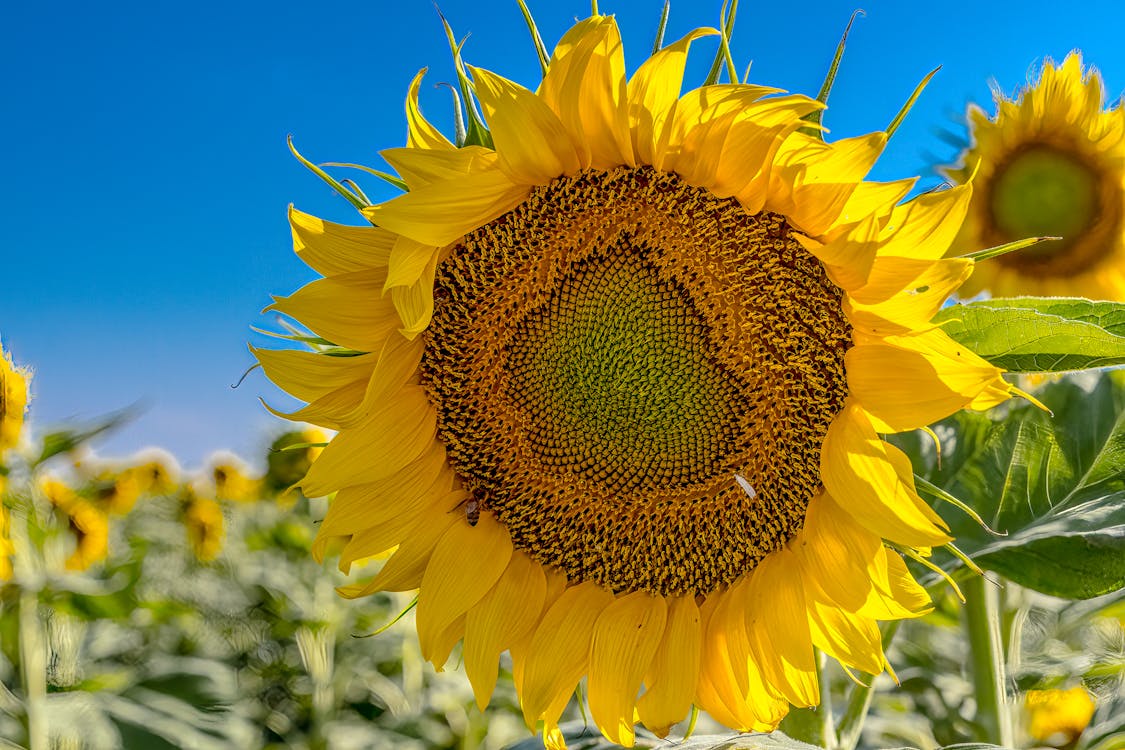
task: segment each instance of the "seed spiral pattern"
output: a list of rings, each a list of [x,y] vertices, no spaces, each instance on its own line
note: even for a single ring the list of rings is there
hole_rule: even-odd
[[[583,172],[534,189],[522,205],[467,235],[439,264],[422,368],[422,382],[438,411],[438,431],[462,484],[507,527],[514,545],[542,564],[559,567],[572,582],[592,580],[616,592],[644,590],[659,595],[708,594],[738,579],[800,530],[808,502],[819,486],[820,448],[829,424],[841,409],[847,390],[842,358],[852,339],[838,291],[779,214],[748,215],[737,202],[688,185],[675,175],[645,167]]]

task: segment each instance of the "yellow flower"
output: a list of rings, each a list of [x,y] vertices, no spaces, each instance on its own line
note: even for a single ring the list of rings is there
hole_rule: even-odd
[[[142,492],[142,479],[129,469],[114,473],[103,473],[92,481],[90,491],[97,506],[107,514],[120,515],[127,514],[133,507]]]
[[[626,81],[620,34],[612,16],[582,20],[562,38],[535,93],[480,67],[470,69],[495,148],[456,147],[420,115],[415,78],[407,97],[408,146],[382,152],[410,191],[364,211],[377,227],[336,225],[291,209],[296,253],[324,277],[272,305],[338,346],[320,352],[255,350],[268,378],[309,405],[288,416],[339,431],[299,485],[308,497],[336,493],[313,546],[316,555],[342,540],[341,566],[395,549],[375,579],[342,589],[346,596],[420,588],[416,620],[422,651],[440,670],[458,640],[479,705],[488,704],[502,651],[510,650],[525,721],[559,744],[558,721],[583,676],[594,721],[614,743],[633,744],[635,717],[662,736],[696,704],[728,726],[742,730],[773,730],[790,707],[819,703],[814,645],[852,668],[875,674],[887,667],[875,621],[918,616],[930,609],[930,599],[883,540],[922,550],[951,541],[945,524],[916,493],[908,458],[878,435],[919,428],[963,408],[987,408],[1010,397],[1001,372],[955,343],[928,321],[971,270],[971,260],[943,258],[970,201],[968,185],[899,204],[914,182],[862,182],[887,140],[882,132],[827,144],[797,131],[819,103],[754,85],[715,85],[679,94],[688,46],[704,29],[662,49]]]
[[[183,520],[189,542],[196,557],[201,562],[208,562],[214,560],[221,550],[224,534],[224,519],[222,509],[218,502],[209,498],[197,497],[192,494],[188,498],[183,508]]]
[[[89,501],[81,497],[63,483],[53,479],[47,479],[42,482],[41,487],[46,497],[65,518],[75,543],[74,549],[66,561],[65,566],[67,570],[78,571],[86,570],[95,563],[105,559],[108,553],[108,519],[105,513]]]
[[[232,455],[221,454],[212,458],[211,465],[211,473],[216,496],[222,499],[238,502],[247,502],[257,499],[260,489],[260,480],[251,477],[247,466],[239,459]]]
[[[1071,52],[1059,67],[1046,60],[1038,81],[1022,91],[1014,101],[997,95],[997,114],[991,119],[975,104],[968,111],[970,145],[956,166],[943,170],[954,181],[966,181],[974,173],[975,196],[963,228],[950,252],[960,254],[1033,236],[1058,236],[1064,239],[1042,243],[988,263],[965,285],[965,295],[987,289],[995,296],[1038,295],[1082,296],[1125,301],[1125,120],[1120,105],[1108,111],[1104,110],[1104,84],[1096,70],[1083,67],[1079,52]]]
[[[1034,739],[1061,746],[1071,743],[1078,738],[1088,725],[1094,713],[1096,705],[1094,699],[1082,685],[1067,689],[1029,690],[1025,698],[1025,705],[1028,721],[1028,732]]]
[[[13,572],[11,559],[15,549],[10,537],[10,522],[7,507],[0,503],[0,583],[11,580]],[[0,499],[3,495],[4,485],[4,478],[0,475]]]
[[[177,486],[179,471],[178,466],[174,458],[165,451],[157,449],[146,449],[132,458],[132,465],[127,470],[137,482],[141,494],[164,496],[171,494]]]
[[[17,369],[9,357],[0,346],[0,456],[18,443],[23,424],[28,398],[28,374],[25,370]]]

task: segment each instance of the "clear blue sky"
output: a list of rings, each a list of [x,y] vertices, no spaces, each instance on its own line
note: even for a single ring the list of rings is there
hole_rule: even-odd
[[[356,161],[379,165],[377,151],[404,143],[402,103],[407,84],[419,67],[430,66],[429,84],[452,80],[448,51],[430,0],[397,2],[80,2],[10,4],[0,34],[0,66],[6,87],[0,133],[4,151],[0,206],[4,227],[0,285],[0,336],[19,361],[35,368],[33,419],[40,428],[140,403],[143,414],[99,447],[116,456],[150,444],[166,446],[190,466],[215,449],[232,449],[256,461],[278,424],[256,402],[259,395],[281,406],[291,405],[257,372],[235,391],[230,386],[252,362],[245,343],[263,341],[249,327],[273,322],[257,313],[276,294],[288,294],[313,276],[292,254],[285,213],[288,203],[336,221],[363,223],[354,210],[289,157],[286,134],[314,161]],[[834,138],[884,128],[925,72],[943,66],[873,174],[880,180],[927,172],[927,155],[954,156],[935,131],[953,125],[969,99],[988,102],[990,78],[1011,92],[1044,55],[1059,59],[1076,46],[1103,71],[1111,98],[1125,87],[1125,52],[1119,42],[1125,14],[1116,2],[1084,2],[1077,14],[1054,2],[927,2],[872,0],[855,26],[826,120]],[[855,0],[767,3],[743,0],[733,47],[738,66],[754,59],[751,81],[815,95]],[[515,0],[442,0],[440,5],[459,35],[471,32],[466,59],[534,87],[539,70]],[[649,53],[662,0],[601,0],[601,10],[619,17],[630,71]],[[528,0],[549,47],[589,7],[586,1]],[[674,0],[667,38],[717,22],[719,2]],[[422,102],[430,119],[451,130],[447,92],[426,86]],[[700,67],[708,64],[714,42],[694,48]],[[372,196],[390,197],[368,181]]]

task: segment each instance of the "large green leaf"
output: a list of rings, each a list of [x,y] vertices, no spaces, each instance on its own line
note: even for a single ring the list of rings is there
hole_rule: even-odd
[[[1090,389],[1070,380],[1051,384],[1038,395],[1054,416],[1029,405],[1018,405],[996,421],[977,413],[961,413],[935,426],[945,451],[939,468],[933,444],[924,435],[914,434],[893,437],[911,456],[920,475],[974,507],[991,527],[1007,536],[990,534],[956,508],[943,503],[937,507],[957,537],[957,545],[982,566],[996,571],[1018,583],[1044,593],[1081,600],[1125,587],[1125,372],[1112,372],[1101,375]]]
[[[1060,372],[1125,364],[1125,304],[1073,298],[1026,298],[993,299],[946,307],[933,320],[955,339],[993,364],[1013,372]]]

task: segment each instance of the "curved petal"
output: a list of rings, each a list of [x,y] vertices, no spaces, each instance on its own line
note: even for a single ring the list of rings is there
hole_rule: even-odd
[[[537,95],[558,115],[575,146],[581,168],[609,169],[616,166],[634,164],[629,126],[624,57],[620,33],[613,16],[594,16],[577,24],[568,31],[556,47]]]
[[[968,259],[952,259],[938,260],[909,284],[909,288],[896,294],[883,302],[867,305],[846,296],[843,305],[845,312],[853,326],[871,335],[878,336],[898,335],[922,331],[932,327],[930,321],[953,292],[960,287],[973,271],[974,262]]]
[[[789,549],[783,548],[767,556],[752,573],[744,614],[753,657],[762,673],[767,689],[772,686],[785,701],[800,707],[816,706],[820,700],[815,659],[808,626],[800,563]]]
[[[507,567],[513,554],[513,547],[506,528],[489,513],[483,513],[475,527],[463,522],[452,525],[438,541],[423,577],[416,614],[419,643],[423,657],[438,666],[436,647],[441,633],[479,602],[496,583]]]
[[[326,357],[315,352],[303,350],[285,349],[280,350],[262,349],[250,346],[250,351],[260,364],[266,377],[279,387],[300,400],[310,402],[348,385],[368,380],[377,362],[378,355],[373,353],[350,357]]]
[[[594,626],[599,616],[614,599],[613,594],[594,583],[587,581],[566,589],[544,615],[532,638],[523,669],[521,702],[525,721],[528,727],[534,730],[536,722],[561,702],[560,715],[580,679],[587,671]]]
[[[606,738],[613,742],[628,747],[634,744],[634,714],[637,697],[644,676],[652,662],[664,633],[667,611],[665,599],[642,592],[634,592],[620,597],[605,608],[595,623],[590,656],[588,683],[588,699],[592,717]]]
[[[857,343],[844,356],[850,390],[867,411],[876,430],[880,432],[900,432],[925,426],[967,407],[988,408],[1009,398],[1012,388],[1002,377],[1002,371],[955,342],[941,330],[932,330],[901,336],[889,336],[876,343]]]
[[[580,169],[579,157],[569,133],[549,106],[534,93],[504,78],[484,69],[469,66],[476,85],[476,92],[495,144],[500,168],[516,183],[526,185],[542,185],[559,176],[573,174]]]
[[[879,255],[885,257],[893,256],[929,260],[935,260],[945,255],[961,227],[969,207],[972,195],[972,185],[967,184],[949,189],[923,194],[894,209],[886,230],[886,238],[880,244]]]
[[[382,150],[380,154],[401,177],[406,183],[409,190],[415,190],[439,182],[460,177],[494,167],[497,157],[493,151],[475,145],[449,150],[434,150],[414,148],[399,148]]]
[[[406,193],[383,203],[365,208],[363,213],[379,226],[428,246],[443,247],[456,241],[467,233],[487,223],[518,205],[526,198],[529,190],[528,185],[517,185],[502,171],[494,169],[436,183]]]
[[[295,253],[311,268],[324,276],[367,270],[387,265],[390,251],[396,236],[385,230],[370,226],[358,227],[332,223],[302,212],[290,205],[288,213]]]
[[[405,466],[433,443],[436,432],[436,412],[430,404],[423,389],[418,386],[407,386],[378,410],[361,426],[339,433],[321,453],[299,485],[308,497],[322,497],[344,486],[376,481],[386,478]]]
[[[483,711],[488,704],[498,678],[498,663],[501,652],[531,631],[538,622],[544,606],[547,586],[544,568],[517,549],[513,554],[507,568],[495,585],[467,614],[463,652],[466,673],[472,686],[478,707]]]
[[[289,297],[274,297],[275,301],[263,311],[277,311],[298,320],[318,335],[336,344],[363,352],[379,351],[389,334],[395,330],[398,318],[392,305],[380,299],[385,278],[385,269],[341,274],[316,280],[306,285]]]
[[[454,145],[423,117],[418,102],[418,93],[422,79],[428,70],[423,67],[415,76],[409,87],[405,105],[408,130],[407,144],[409,148],[444,150],[456,149]]]
[[[683,719],[691,707],[699,678],[702,643],[702,621],[693,594],[669,598],[665,632],[644,680],[646,689],[637,702],[637,713],[643,724],[659,737],[666,737],[672,725]]]
[[[943,521],[918,497],[912,486],[899,473],[889,455],[896,449],[880,440],[863,409],[850,400],[829,427],[821,453],[821,477],[830,497],[824,500],[835,499],[864,527],[881,537],[898,543],[915,547],[942,546],[952,540]]]
[[[692,42],[701,37],[720,34],[716,29],[700,28],[689,33],[676,42],[663,48],[643,63],[628,82],[627,93],[632,145],[638,163],[653,164],[656,145],[660,139],[666,122],[680,97],[687,55]]]

